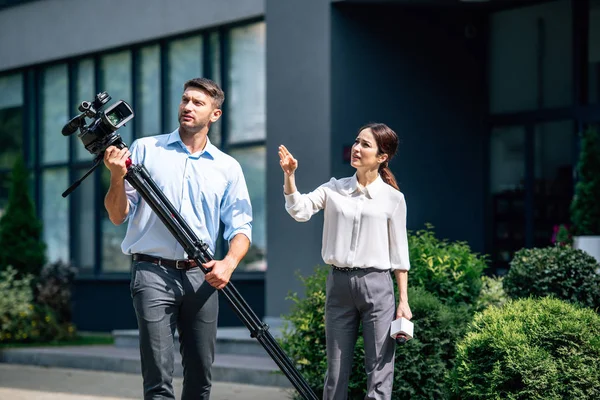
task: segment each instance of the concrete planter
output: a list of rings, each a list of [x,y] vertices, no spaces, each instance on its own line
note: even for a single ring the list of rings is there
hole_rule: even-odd
[[[574,236],[574,248],[583,250],[592,256],[596,259],[599,264],[600,262],[600,236]]]

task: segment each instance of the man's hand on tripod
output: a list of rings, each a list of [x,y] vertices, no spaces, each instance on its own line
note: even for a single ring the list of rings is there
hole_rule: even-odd
[[[126,175],[127,171],[126,161],[131,155],[128,148],[119,149],[115,146],[110,146],[105,150],[104,157],[104,163],[106,167],[110,170],[112,178],[117,178],[121,179]]]
[[[228,283],[233,272],[236,266],[230,262],[225,260],[212,260],[207,263],[202,265],[207,269],[211,269],[211,271],[205,275],[205,280],[212,286],[219,290],[224,288]]]

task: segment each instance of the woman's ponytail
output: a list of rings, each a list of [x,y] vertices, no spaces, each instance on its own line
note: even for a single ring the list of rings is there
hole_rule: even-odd
[[[379,173],[383,181],[397,190],[400,190],[395,178],[392,172],[389,168],[386,160],[386,162],[382,163],[379,168]]]

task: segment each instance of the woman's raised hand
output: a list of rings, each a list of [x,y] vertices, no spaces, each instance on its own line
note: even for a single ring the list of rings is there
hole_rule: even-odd
[[[289,176],[294,173],[298,166],[298,162],[292,155],[284,145],[280,145],[278,152],[280,159],[280,164],[285,174]]]

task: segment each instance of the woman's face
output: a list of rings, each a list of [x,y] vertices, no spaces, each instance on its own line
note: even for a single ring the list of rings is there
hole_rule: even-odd
[[[374,169],[378,169],[381,162],[382,162],[387,158],[386,154],[378,155],[378,147],[370,128],[366,128],[359,133],[352,147],[351,158],[351,165],[356,168],[362,168],[367,170]]]

